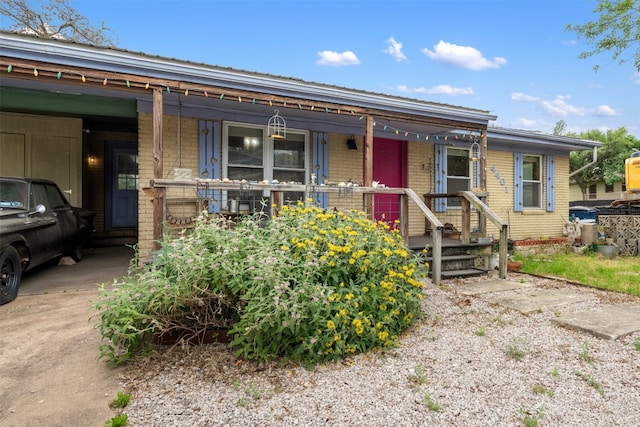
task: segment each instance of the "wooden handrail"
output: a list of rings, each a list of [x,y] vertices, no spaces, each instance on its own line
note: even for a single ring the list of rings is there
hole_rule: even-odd
[[[508,224],[504,221],[479,198],[472,191],[463,191],[457,193],[459,197],[466,201],[492,222],[500,229],[499,250],[499,278],[506,279],[508,250],[507,244],[507,236]],[[463,213],[465,210],[464,205],[463,207]],[[463,238],[468,237],[469,236],[463,236]]]

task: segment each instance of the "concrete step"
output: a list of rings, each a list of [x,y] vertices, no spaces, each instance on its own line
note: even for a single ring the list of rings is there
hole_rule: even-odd
[[[467,269],[449,270],[445,270],[441,271],[441,279],[445,280],[450,279],[462,277],[467,277],[478,276],[487,274],[487,270],[476,268],[469,268]]]

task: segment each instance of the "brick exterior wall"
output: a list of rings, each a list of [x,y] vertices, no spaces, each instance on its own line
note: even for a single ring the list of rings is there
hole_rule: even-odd
[[[513,212],[513,188],[514,182],[513,159],[513,152],[489,151],[487,157],[487,189],[489,193],[488,204],[494,212],[509,224],[509,239],[517,240],[563,237],[562,232],[564,220],[568,219],[569,199],[569,185],[568,181],[569,161],[568,157],[555,156],[555,212],[547,212],[545,207],[546,201],[546,183],[547,173],[544,158],[542,163],[543,169],[543,190],[542,199],[543,207],[539,209],[526,209],[522,212]],[[492,234],[497,238],[500,230],[488,221],[487,225],[488,235]],[[504,185],[500,184],[500,179],[504,179]],[[496,172],[490,170],[495,165]],[[499,179],[495,174],[499,173]]]
[[[513,209],[513,153],[489,150],[487,162],[487,187],[489,194],[488,202],[491,209],[510,225],[509,239],[518,240],[562,237],[562,228],[568,215],[569,187],[568,180],[569,164],[568,157],[556,156],[555,212],[546,212],[545,208],[515,213]],[[177,116],[165,116],[163,123],[164,154],[164,178],[173,178],[174,167],[191,168],[195,177],[198,173],[198,119],[182,118],[179,128]],[[149,192],[144,191],[153,177],[153,139],[151,114],[139,114],[139,169],[141,190],[139,200],[139,247],[142,258],[153,249],[153,208]],[[349,150],[345,144],[350,135],[329,134],[329,181],[337,183],[350,181],[364,182],[363,164],[364,147],[360,143],[357,150]],[[409,185],[421,198],[425,193],[434,192],[434,144],[410,141],[408,147],[407,180]],[[181,200],[197,197],[192,190],[171,189],[166,196],[172,210],[186,216],[196,212],[195,205],[181,205]],[[363,210],[363,196],[343,194],[330,194],[329,208]],[[409,231],[411,235],[423,235],[425,230],[425,219],[415,204],[409,203]],[[442,222],[450,222],[460,228],[459,211],[451,210],[447,213],[437,214]],[[488,221],[488,235],[499,236],[499,230]],[[504,186],[491,170],[492,165],[504,181]],[[543,182],[546,182],[546,168],[543,172]],[[542,200],[546,202],[546,188]],[[171,200],[177,200],[177,204],[171,205]]]
[[[153,175],[154,162],[153,157],[153,115],[141,113],[138,122],[140,192],[139,197],[139,227],[138,244],[141,260],[153,249],[153,213],[152,194],[148,191]],[[178,117],[165,115],[163,119],[163,178],[171,179],[174,175],[174,168],[191,168],[195,177],[198,173],[198,119],[182,117],[179,124]],[[197,196],[194,190],[170,189],[167,192],[167,201],[169,209],[173,208],[172,214],[186,217],[196,214],[195,204],[185,200],[189,199],[194,200]]]
[[[434,158],[435,154],[434,145],[422,142],[413,142],[409,141],[408,147],[407,184],[412,189],[422,198],[424,193],[432,193],[435,187],[434,180]],[[409,234],[413,236],[418,235],[423,235],[425,232],[425,219],[418,206],[409,201]]]
[[[358,150],[349,150],[346,144],[349,135],[335,134],[330,134],[328,142],[329,156],[329,173],[328,180],[337,184],[341,182],[347,183],[351,180],[362,184],[364,180],[364,145],[358,140]],[[361,195],[349,196],[351,195],[329,194],[329,207],[344,210],[354,209],[359,210],[363,210],[363,198]]]

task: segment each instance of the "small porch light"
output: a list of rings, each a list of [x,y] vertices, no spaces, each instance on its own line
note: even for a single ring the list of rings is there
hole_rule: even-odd
[[[357,145],[356,140],[354,135],[352,134],[348,140],[347,139],[346,144],[349,150],[357,150]]]
[[[480,158],[480,146],[477,142],[473,142],[470,149],[470,158],[473,162],[477,162]]]
[[[276,140],[281,140],[285,139],[286,135],[286,123],[284,119],[279,115],[279,110],[276,109],[274,116],[271,117],[268,122],[268,127],[267,129],[268,137]]]

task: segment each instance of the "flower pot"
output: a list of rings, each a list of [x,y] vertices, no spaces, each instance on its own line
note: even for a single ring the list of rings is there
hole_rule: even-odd
[[[523,262],[521,261],[508,261],[507,264],[508,271],[519,272],[523,264]]]

